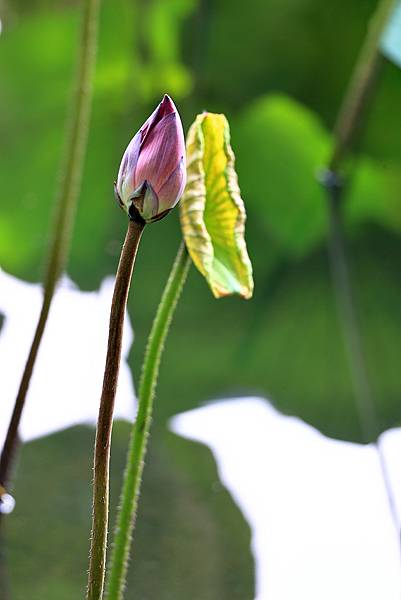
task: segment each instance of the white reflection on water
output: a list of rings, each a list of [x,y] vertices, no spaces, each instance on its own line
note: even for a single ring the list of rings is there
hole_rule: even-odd
[[[298,419],[282,416],[262,399],[246,398],[216,403],[176,416],[171,423],[172,430],[180,435],[207,444],[215,455],[221,479],[242,511],[252,530],[252,545],[256,566],[257,600],[399,600],[401,595],[398,546],[383,489],[376,452],[372,447],[330,440]],[[106,278],[97,292],[82,292],[65,278],[55,297],[29,392],[21,426],[23,440],[32,439],[78,423],[96,423],[101,388],[113,279]],[[0,270],[0,312],[6,316],[0,334],[0,381],[2,396],[0,407],[0,444],[4,437],[41,303],[41,288],[16,279]],[[131,325],[127,317],[123,345],[123,355],[116,404],[116,417],[132,420],[134,413],[134,392],[131,375],[126,360],[133,337]],[[393,430],[383,435],[383,442],[395,490],[401,490],[401,430]],[[401,493],[396,498],[401,512]]]
[[[22,439],[29,440],[80,423],[96,423],[102,381],[108,331],[108,323],[113,284],[113,278],[106,278],[97,292],[82,292],[65,277],[55,296],[28,394],[20,430]],[[1,389],[0,444],[2,445],[15,399],[21,375],[27,356],[41,306],[42,294],[40,285],[26,283],[0,270],[0,312],[5,316],[0,335],[0,381]],[[134,415],[134,391],[131,374],[126,360],[133,338],[132,328],[127,317],[124,332],[122,362],[116,400],[116,417],[132,419]]]
[[[250,525],[252,533],[252,547],[256,564],[256,582],[257,600],[398,600],[401,596],[399,548],[382,483],[377,453],[373,447],[337,441],[327,438],[297,418],[283,416],[262,399],[244,398],[216,403],[176,416],[171,422],[172,430],[180,435],[208,445],[215,456],[221,480],[231,493]],[[384,452],[388,458],[392,481],[397,490],[401,491],[401,430],[397,429],[383,435]],[[399,511],[401,495],[397,494]]]

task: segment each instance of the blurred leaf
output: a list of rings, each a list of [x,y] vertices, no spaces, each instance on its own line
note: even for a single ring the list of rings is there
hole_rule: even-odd
[[[349,227],[359,229],[368,224],[377,224],[397,234],[401,234],[401,175],[400,164],[381,164],[363,156],[358,158],[355,167],[355,172],[349,184],[349,189],[344,206],[344,218]]]
[[[248,211],[253,212],[264,226],[273,244],[277,244],[283,253],[294,258],[301,258],[324,241],[327,228],[326,194],[317,181],[316,176],[320,168],[326,164],[331,146],[331,138],[314,114],[303,106],[284,96],[272,95],[260,99],[244,111],[233,128],[233,135],[237,152],[239,177],[246,194]],[[346,199],[344,209],[348,222],[354,225],[360,225],[367,222],[380,224],[401,233],[401,179],[399,165],[383,165],[361,155],[355,167],[355,172]]]
[[[289,98],[274,95],[260,99],[243,112],[233,130],[233,137],[237,150],[238,170],[242,186],[246,191],[248,211],[254,211],[263,224],[273,240],[292,256],[302,256],[323,239],[327,226],[327,215],[324,195],[315,178],[318,168],[323,165],[330,148],[328,137],[315,115]]]
[[[331,437],[364,442],[348,369],[341,329],[338,320],[327,258],[324,253],[316,253],[301,263],[296,263],[283,274],[273,294],[267,287],[264,310],[260,312],[238,356],[238,367],[242,372],[242,380],[257,381],[267,395],[283,412],[299,416]],[[397,262],[401,247],[398,237],[381,234],[375,229],[371,234],[353,242],[349,249],[352,279],[358,318],[360,325],[369,378],[378,415],[377,434],[401,423],[400,399],[401,383],[398,373],[399,342],[401,323],[398,299],[401,291]]]
[[[155,407],[157,418],[162,421],[172,415],[189,409],[206,400],[224,397],[251,395],[264,395],[285,413],[296,415],[332,437],[359,442],[363,440],[336,310],[326,251],[322,249],[299,261],[283,265],[277,273],[265,280],[259,279],[254,300],[249,303],[237,303],[233,298],[226,301],[226,310],[217,310],[219,303],[208,302],[193,270],[171,330],[161,370],[159,392]],[[379,418],[378,432],[401,423],[399,363],[399,342],[401,327],[399,300],[401,289],[399,274],[400,239],[378,228],[350,240],[351,273],[371,384]],[[177,372],[181,383],[177,389]],[[187,341],[191,331],[191,344]]]
[[[101,16],[100,41],[91,135],[68,274],[85,289],[97,287],[103,276],[115,271],[126,223],[115,205],[112,188],[123,149],[151,108],[143,105],[141,78],[148,66],[153,71],[151,88],[154,92],[169,65],[181,64],[178,31],[186,33],[185,70],[196,83],[195,95],[181,107],[191,120],[194,110],[212,109],[232,111],[241,107],[242,113],[230,121],[241,185],[248,212],[247,241],[255,270],[256,292],[252,304],[228,297],[223,310],[213,299],[199,274],[193,269],[179,307],[162,367],[156,412],[162,419],[216,396],[247,392],[270,393],[283,409],[302,416],[329,434],[348,439],[359,439],[359,427],[342,350],[325,259],[326,204],[314,171],[326,162],[330,140],[316,114],[284,96],[267,96],[245,107],[245,103],[270,89],[286,90],[314,108],[331,124],[374,2],[339,0],[333,28],[333,13],[324,3],[296,0],[283,2],[258,0],[245,8],[241,1],[198,2],[199,9],[189,23],[190,0],[174,20],[174,35],[157,38],[164,16],[154,30],[143,28],[140,34],[152,36],[152,56],[159,55],[159,67],[154,69],[148,56],[137,58],[139,5],[147,12],[149,4],[104,0]],[[0,228],[0,262],[4,268],[25,279],[39,279],[62,148],[78,21],[76,4],[38,2],[35,15],[31,3],[21,0],[27,12],[9,25],[6,18],[0,41],[0,126],[3,145]],[[360,279],[358,309],[363,310],[364,334],[369,350],[370,373],[377,382],[380,424],[383,428],[397,421],[399,392],[394,339],[397,329],[398,290],[395,260],[400,247],[392,232],[400,232],[400,174],[401,138],[394,124],[401,81],[397,67],[387,64],[369,128],[369,158],[359,158],[344,209],[353,250],[359,251],[352,273]],[[131,358],[138,373],[148,330],[181,235],[177,212],[145,232],[134,280],[142,283],[129,300],[137,340]],[[365,243],[360,242],[372,222],[387,230],[375,229]],[[161,58],[166,47],[171,53],[165,63]]]
[[[216,2],[204,0],[185,26],[186,60],[196,71],[193,113],[206,109],[227,114],[231,124],[233,114],[264,93],[279,91],[303,103],[317,113],[329,130],[332,126],[356,58],[366,33],[366,27],[377,4],[376,0],[337,0],[328,7],[326,3],[315,0],[254,0],[246,5],[240,0],[220,0]],[[398,128],[394,127],[394,116],[399,110],[400,81],[398,69],[389,65],[384,69],[368,128],[364,129],[363,149],[369,156],[383,160],[397,160],[401,154],[401,138]]]
[[[152,0],[148,0],[140,6],[139,18],[141,25],[139,32],[140,38],[139,50],[142,57],[142,71],[139,83],[146,98],[152,100],[167,92],[178,100],[186,95],[192,90],[192,76],[190,70],[183,64],[181,47],[179,34],[184,21],[196,6],[197,0]]]
[[[249,552],[250,532],[240,512],[225,489],[219,483],[214,461],[209,450],[203,446],[189,442],[164,431],[154,430],[145,474],[136,535],[136,549],[128,575],[128,597],[168,599],[189,598],[196,600],[253,600],[253,562]],[[77,427],[23,446],[15,488],[16,508],[7,520],[7,554],[12,600],[69,600],[83,597],[86,583],[88,544],[90,526],[93,437],[95,431],[86,427]],[[116,423],[114,428],[111,479],[112,524],[116,508],[130,427],[128,423]]]
[[[11,28],[6,23],[1,37],[0,70],[2,77],[2,92],[0,102],[0,124],[3,146],[0,228],[0,262],[5,269],[30,280],[41,278],[42,263],[51,221],[52,205],[63,149],[78,27],[78,10],[64,7],[59,10],[42,12],[24,17]],[[127,109],[126,89],[132,76],[134,62],[130,48],[133,28],[128,5],[121,0],[116,3],[104,3],[101,13],[99,56],[95,78],[94,103],[88,151],[73,243],[72,257],[68,271],[79,271],[86,287],[98,284],[99,276],[112,270],[106,260],[114,259],[109,250],[115,236],[118,240],[119,217],[116,213],[112,187],[125,139],[129,139],[134,127],[123,136],[114,132],[122,129],[123,111]],[[50,48],[44,54],[43,48]]]
[[[391,17],[381,40],[381,51],[388,59],[394,62],[397,66],[401,67],[401,1],[397,0]]]
[[[187,135],[187,161],[188,181],[179,207],[184,239],[192,260],[208,282],[215,297],[237,294],[250,299],[253,289],[252,268],[248,255],[244,238],[245,222],[245,207],[241,197],[234,165],[235,158],[230,145],[229,125],[224,115],[209,113],[203,113],[197,116]]]
[[[11,21],[4,20],[1,38],[0,68],[2,92],[0,96],[0,132],[3,145],[0,227],[0,263],[3,268],[27,280],[41,280],[42,267],[53,210],[52,206],[63,149],[79,22],[80,3],[69,6],[42,3],[34,12],[30,10]],[[151,12],[152,30],[145,30],[152,41],[151,63],[143,65],[136,50],[141,30],[137,27],[139,6],[127,0],[106,0],[102,3],[98,60],[96,69],[93,107],[87,155],[68,270],[69,274],[85,289],[97,287],[104,276],[115,271],[126,223],[116,208],[113,191],[113,185],[123,150],[148,112],[141,83],[147,69],[151,69],[158,87],[173,93],[179,88],[184,95],[182,84],[174,82],[181,67],[178,33],[185,17],[194,5],[194,0],[175,0],[167,17],[168,7],[165,3],[156,1],[145,8]],[[152,99],[159,94],[153,85]],[[171,46],[167,54],[163,54],[165,46]]]

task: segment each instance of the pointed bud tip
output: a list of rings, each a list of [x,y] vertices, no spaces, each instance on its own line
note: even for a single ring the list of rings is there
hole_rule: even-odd
[[[165,93],[159,106],[160,116],[166,116],[169,114],[173,113],[177,113],[177,110],[173,101],[169,95]]]
[[[174,104],[171,98],[168,94],[164,94],[163,98],[162,99],[161,103],[165,103]]]

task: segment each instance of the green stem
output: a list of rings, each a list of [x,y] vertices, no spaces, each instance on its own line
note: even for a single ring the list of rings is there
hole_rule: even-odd
[[[384,60],[380,50],[380,42],[385,28],[391,15],[396,0],[380,0],[369,24],[368,30],[357,60],[349,85],[338,115],[334,129],[334,145],[329,163],[329,171],[336,171],[348,152],[354,145],[364,115],[377,79],[380,67]]]
[[[377,81],[379,70],[383,60],[380,50],[380,41],[395,4],[395,0],[381,0],[378,4],[359,55],[348,89],[339,113],[334,131],[335,141],[328,167],[323,174],[322,182],[327,191],[329,211],[329,226],[328,245],[331,273],[336,300],[337,312],[342,332],[352,385],[364,441],[375,441],[384,486],[398,539],[401,543],[397,510],[383,450],[377,436],[379,432],[377,413],[368,374],[351,282],[351,278],[341,217],[341,209],[345,188],[340,172],[340,168],[349,151],[354,147],[360,128]]]
[[[61,177],[57,192],[56,212],[54,217],[53,232],[48,253],[47,267],[44,280],[44,297],[38,322],[18,391],[12,416],[0,460],[0,485],[8,486],[10,474],[18,444],[18,429],[36,359],[45,328],[57,282],[65,267],[69,249],[74,220],[76,205],[82,177],[83,165],[87,143],[92,93],[92,84],[96,53],[99,4],[100,0],[85,0],[83,11],[74,97],[72,103],[64,163],[61,170]]]
[[[183,242],[179,249],[160,302],[149,337],[139,388],[138,411],[130,441],[125,472],[116,524],[107,588],[107,599],[112,600],[119,600],[123,598],[132,535],[134,528],[147,443],[151,421],[154,395],[158,377],[160,362],[165,342],[175,309],[185,282],[191,261]]]
[[[128,229],[122,250],[116,276],[110,315],[108,343],[101,399],[96,434],[94,457],[93,513],[87,596],[87,600],[100,600],[103,596],[107,542],[109,502],[109,473],[110,451],[114,406],[121,355],[122,339],[125,313],[128,295],[137,251],[144,227],[143,223],[129,221]]]

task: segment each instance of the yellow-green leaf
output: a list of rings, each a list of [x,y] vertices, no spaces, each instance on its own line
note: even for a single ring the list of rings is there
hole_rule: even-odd
[[[234,166],[234,156],[230,143],[229,124],[223,114],[204,113],[198,115],[187,136],[187,185],[180,204],[180,216],[184,239],[193,262],[208,282],[215,298],[237,293],[247,299],[252,296],[253,288],[252,267],[247,251],[244,235],[246,215]]]

